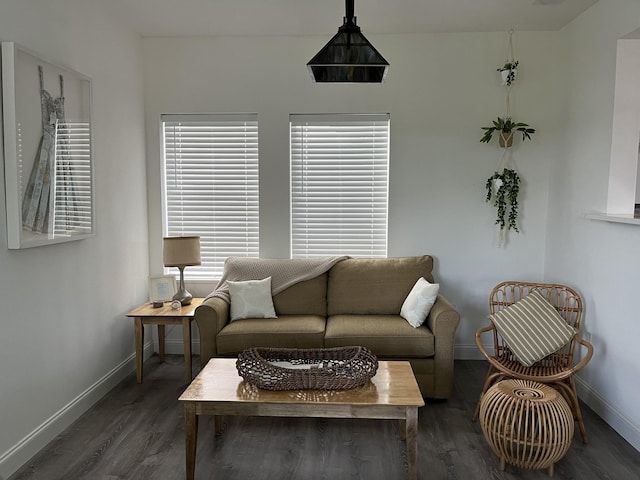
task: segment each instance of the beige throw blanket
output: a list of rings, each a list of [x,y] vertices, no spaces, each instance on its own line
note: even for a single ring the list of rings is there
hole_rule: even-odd
[[[337,263],[349,257],[345,256],[337,257],[323,257],[299,259],[270,259],[239,257],[229,257],[225,262],[222,277],[214,290],[207,298],[220,297],[230,304],[230,299],[227,281],[260,280],[271,276],[272,295],[276,295],[296,283],[314,278],[324,273]]]

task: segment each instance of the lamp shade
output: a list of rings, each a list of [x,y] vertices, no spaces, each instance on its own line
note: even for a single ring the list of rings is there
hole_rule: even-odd
[[[201,264],[200,245],[200,236],[184,236],[182,237],[163,237],[163,262],[166,267],[173,267],[199,265]]]

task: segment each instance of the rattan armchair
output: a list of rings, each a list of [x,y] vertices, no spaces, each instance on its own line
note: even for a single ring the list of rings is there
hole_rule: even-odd
[[[481,399],[485,392],[494,384],[506,378],[513,378],[538,382],[555,387],[567,400],[577,423],[584,443],[589,442],[582,417],[574,380],[574,374],[584,367],[590,360],[593,354],[593,346],[577,333],[565,347],[529,367],[521,365],[492,324],[478,330],[475,337],[478,348],[489,363],[489,369],[473,417],[473,421],[478,417]],[[582,299],[576,291],[564,285],[510,281],[498,284],[492,291],[489,300],[490,310],[492,314],[514,303],[528,295],[530,291],[537,290],[552,304],[563,318],[579,332],[583,308]],[[493,338],[493,353],[488,352],[482,341],[483,334],[492,332]],[[574,353],[578,344],[583,353],[579,362],[574,362]]]

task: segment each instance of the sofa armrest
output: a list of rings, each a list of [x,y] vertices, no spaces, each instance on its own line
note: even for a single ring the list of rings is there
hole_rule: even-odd
[[[435,371],[438,372],[435,379],[435,387],[436,397],[441,398],[448,398],[453,389],[454,354],[455,334],[460,318],[459,314],[448,300],[439,294],[427,318],[426,322],[428,327],[434,335],[434,344],[435,352],[434,359],[436,363]]]
[[[444,338],[449,337],[453,339],[456,330],[459,323],[460,316],[453,306],[445,297],[440,294],[438,294],[436,301],[432,307],[426,321],[429,328],[434,335],[434,336]],[[453,345],[450,346],[451,350],[453,349]]]
[[[229,305],[224,299],[213,297],[206,300],[196,309],[194,318],[198,326],[200,339],[200,351],[201,367],[204,367],[210,358],[217,356],[217,348],[216,339],[218,332],[229,322]]]

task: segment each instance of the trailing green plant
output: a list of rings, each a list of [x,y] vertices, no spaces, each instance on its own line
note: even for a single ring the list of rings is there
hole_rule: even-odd
[[[485,132],[483,136],[479,141],[483,143],[487,143],[491,140],[494,133],[499,132],[507,135],[517,131],[522,133],[523,140],[527,139],[531,140],[531,135],[535,133],[535,129],[530,127],[528,124],[520,122],[515,122],[509,117],[502,118],[498,116],[497,120],[492,121],[493,125],[489,127],[481,127]]]
[[[519,62],[517,61],[513,61],[511,62],[507,62],[501,67],[497,69],[498,72],[509,71],[505,80],[505,84],[509,86],[515,81],[516,76],[516,72]]]
[[[518,198],[520,182],[520,178],[515,170],[505,168],[501,173],[497,172],[487,179],[485,187],[487,191],[486,202],[490,202],[493,198],[493,206],[497,207],[497,214],[495,223],[500,226],[500,230],[509,229],[513,229],[519,233],[517,224],[518,216]],[[509,212],[507,217],[507,208]]]

